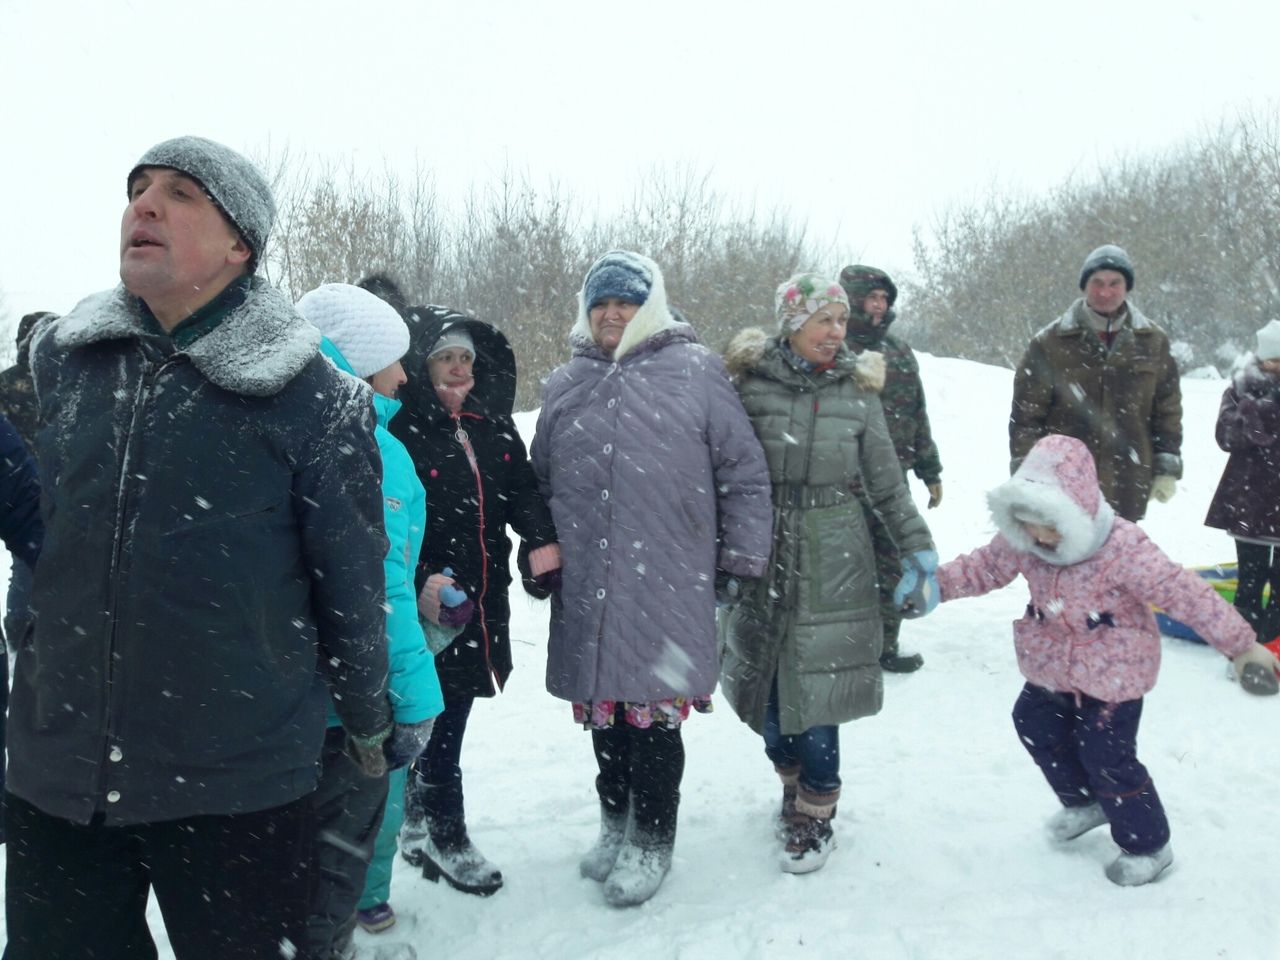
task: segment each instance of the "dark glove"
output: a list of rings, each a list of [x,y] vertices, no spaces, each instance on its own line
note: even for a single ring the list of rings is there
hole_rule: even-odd
[[[469,599],[465,599],[460,603],[453,606],[447,606],[442,604],[439,617],[440,625],[449,628],[455,628],[462,627],[469,623],[474,612],[474,602]]]
[[[520,572],[522,585],[526,593],[535,599],[544,600],[559,592],[563,583],[561,568],[559,562],[558,544],[554,545],[556,549],[556,567],[534,575],[531,557],[535,550],[546,551],[548,545],[538,548],[532,548],[529,542],[522,540],[517,553],[517,565]]]
[[[363,775],[372,778],[378,778],[387,774],[387,767],[382,748],[383,743],[387,740],[394,728],[389,724],[383,731],[367,737],[358,737],[348,733],[345,751]]]
[[[408,765],[422,753],[430,739],[434,721],[434,717],[415,723],[395,723],[390,736],[383,742],[382,749],[388,770],[395,770]]]
[[[722,570],[717,570],[714,587],[717,606],[723,608],[730,608],[736,605],[741,601],[744,590],[743,580],[734,575]]]
[[[910,619],[923,616],[932,611],[939,602],[940,592],[934,572],[939,564],[936,551],[923,549],[902,557],[903,573],[893,595],[893,606],[900,611],[904,618]]]
[[[547,597],[560,592],[562,588],[563,581],[561,568],[556,568],[534,577],[534,583],[538,592]]]

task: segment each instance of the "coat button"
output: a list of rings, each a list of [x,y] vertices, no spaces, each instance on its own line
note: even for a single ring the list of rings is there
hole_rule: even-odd
[[[608,542],[607,538],[600,538],[599,545],[600,549],[605,550],[608,548]]]
[[[106,798],[109,803],[115,803],[119,801],[121,797],[120,791],[112,790],[107,793]]]
[[[110,762],[119,762],[124,758],[121,749],[117,746],[113,746],[110,750],[109,755]]]
[[[612,453],[613,447],[612,443],[607,443],[603,449],[603,453],[607,455]]]
[[[607,408],[611,409],[615,407],[617,402],[616,398],[610,398],[607,403]]]
[[[603,588],[599,588],[596,593],[596,599],[600,600],[604,599],[606,595],[606,590]]]
[[[609,491],[606,489],[601,491],[601,497],[602,501],[608,501],[609,497]]]

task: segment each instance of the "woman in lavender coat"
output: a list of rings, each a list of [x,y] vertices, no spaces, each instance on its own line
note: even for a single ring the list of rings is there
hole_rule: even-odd
[[[571,337],[573,358],[548,377],[531,460],[553,513],[563,556],[563,590],[553,598],[547,670],[548,691],[573,704],[574,718],[592,732],[602,817],[600,839],[579,865],[584,876],[604,882],[606,901],[617,906],[641,903],[655,893],[670,866],[684,759],[680,725],[691,709],[706,709],[718,675],[715,629],[716,601],[736,598],[738,581],[763,574],[771,542],[770,486],[763,452],[720,359],[700,344],[692,328],[669,309],[658,265],[638,254],[616,250],[601,257],[587,272]]]

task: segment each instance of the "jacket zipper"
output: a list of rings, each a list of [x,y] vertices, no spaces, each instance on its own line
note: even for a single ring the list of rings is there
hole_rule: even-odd
[[[477,607],[482,635],[484,660],[487,674],[493,687],[500,691],[501,685],[492,666],[490,637],[485,617],[484,601],[487,595],[488,577],[488,557],[485,539],[485,511],[483,482],[477,458],[471,445],[467,431],[463,428],[460,414],[451,414],[455,424],[455,438],[462,447],[474,477],[476,484],[478,502],[478,539],[482,563],[481,570],[481,581],[478,597]]]
[[[94,798],[103,798],[109,754],[114,737],[112,726],[114,715],[113,707],[115,652],[117,644],[120,570],[125,544],[132,489],[131,466],[135,448],[139,416],[162,369],[169,363],[168,359],[155,363],[146,358],[144,350],[144,361],[147,366],[136,390],[117,477],[117,494],[111,562],[108,575],[110,587],[108,608],[109,630],[105,654],[104,675],[106,679],[106,695],[104,699],[102,723],[103,739]]]
[[[807,433],[803,469],[801,475],[802,480],[807,478],[811,460],[818,405],[817,390],[811,391],[805,390],[799,393],[799,399],[803,400],[808,396],[813,396],[810,405],[810,421]],[[765,690],[758,715],[763,719],[767,711],[769,691]],[[775,669],[773,687],[778,686],[778,677],[781,671],[781,648],[779,648],[779,658]],[[779,722],[781,722],[782,693],[780,689],[778,694],[779,706]],[[794,606],[788,614],[788,618],[793,617],[796,612]],[[786,510],[780,512],[779,523],[783,522],[782,517]],[[794,503],[793,507],[798,510],[800,503]],[[776,582],[771,575],[770,582]],[[801,488],[797,486],[797,491]]]

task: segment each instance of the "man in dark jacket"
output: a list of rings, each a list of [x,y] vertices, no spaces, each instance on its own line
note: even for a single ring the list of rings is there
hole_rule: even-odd
[[[121,287],[84,299],[70,314],[37,327],[30,356],[40,411],[39,462],[46,536],[32,596],[35,630],[17,657],[9,723],[6,903],[7,959],[156,956],[143,911],[154,893],[178,958],[289,956],[302,942],[309,895],[310,805],[330,688],[355,760],[370,773],[385,771],[380,744],[389,731],[380,470],[369,390],[318,355],[319,332],[297,315],[288,299],[252,274],[274,220],[274,202],[265,179],[243,156],[208,140],[186,136],[151,147],[127,177],[128,202],[121,225]]]
[[[1183,469],[1180,454],[1182,434],[1180,380],[1167,335],[1127,300],[1135,279],[1129,255],[1117,245],[1105,245],[1090,252],[1083,265],[1078,285],[1085,295],[1034,336],[1016,370],[1009,427],[1011,470],[1015,470],[1037,440],[1053,432],[1083,440],[1095,459],[1100,487],[1111,506],[1124,518],[1135,522],[1143,518],[1150,498],[1166,503],[1174,494]]]
[[[941,460],[932,436],[918,362],[908,344],[888,331],[896,316],[894,309],[898,289],[887,273],[872,266],[853,264],[843,269],[839,278],[851,303],[845,342],[857,355],[866,350],[881,352],[885,361],[885,381],[879,397],[903,474],[913,471],[929,491],[928,508],[935,508],[942,502]],[[893,603],[893,592],[902,574],[900,553],[882,522],[868,509],[866,513],[876,554],[883,638],[880,665],[885,671],[910,674],[924,665],[920,653],[901,654],[899,644],[901,615]]]

